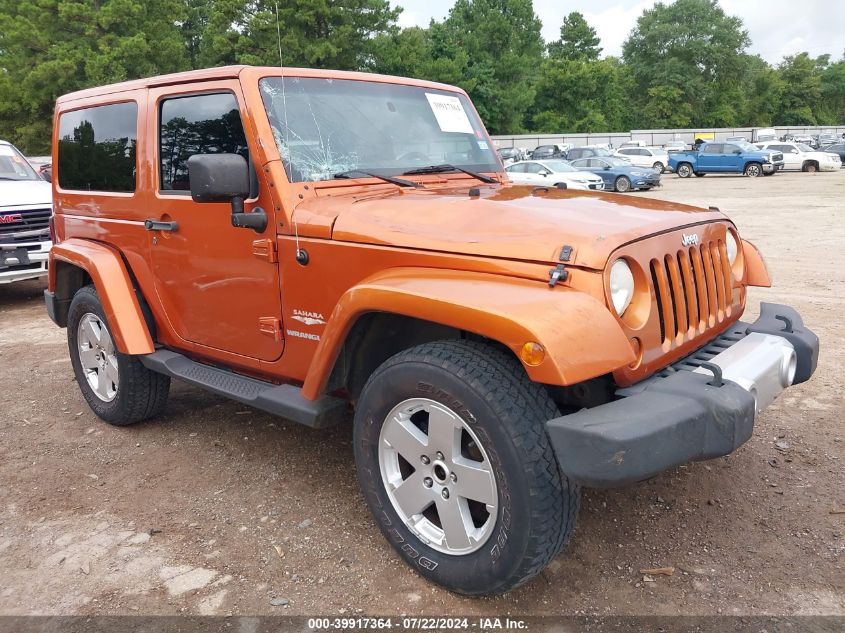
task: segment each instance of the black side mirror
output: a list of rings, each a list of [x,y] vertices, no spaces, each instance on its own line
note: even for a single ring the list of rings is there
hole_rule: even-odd
[[[540,176],[549,176],[550,174],[550,172],[545,170],[541,171],[539,173]]]
[[[246,159],[236,154],[195,154],[188,159],[188,168],[192,199],[198,203],[230,202],[232,210],[231,217],[232,226],[242,228],[250,228],[262,233],[267,227],[267,216],[263,209],[257,208],[248,213],[244,212],[244,200],[249,197],[250,189],[249,167]]]
[[[733,153],[736,155],[740,155],[742,154],[742,150],[737,149],[736,151],[735,149]]]

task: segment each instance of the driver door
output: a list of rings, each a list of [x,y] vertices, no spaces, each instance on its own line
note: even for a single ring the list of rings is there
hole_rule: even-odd
[[[148,127],[156,130],[157,143],[153,173],[155,188],[150,204],[149,219],[172,224],[170,230],[153,229],[148,232],[148,244],[158,298],[173,330],[198,352],[224,351],[248,359],[273,361],[282,355],[281,302],[278,264],[267,253],[273,253],[275,220],[274,207],[266,188],[260,193],[258,177],[250,159],[252,150],[242,119],[243,101],[238,81],[204,82],[194,95],[171,87],[151,89]],[[268,227],[261,235],[250,229],[232,227],[229,203],[196,203],[191,199],[187,160],[194,154],[236,153],[248,158],[252,174],[252,191],[245,205],[247,211],[260,206],[268,215]]]

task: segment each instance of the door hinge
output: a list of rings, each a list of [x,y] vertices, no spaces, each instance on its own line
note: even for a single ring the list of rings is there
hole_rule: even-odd
[[[275,241],[271,239],[261,239],[252,241],[253,255],[259,258],[264,259],[270,263],[277,263],[278,260]]]
[[[280,319],[273,317],[259,317],[259,329],[261,333],[272,337],[277,341],[282,341],[282,328]]]

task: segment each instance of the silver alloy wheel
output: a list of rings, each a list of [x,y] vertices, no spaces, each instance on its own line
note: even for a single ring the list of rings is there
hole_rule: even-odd
[[[88,384],[96,396],[104,402],[111,402],[117,394],[119,379],[116,351],[110,333],[101,319],[93,313],[86,313],[79,321],[77,332],[77,344],[80,363]]]
[[[758,165],[754,164],[750,164],[746,169],[746,175],[750,177],[758,177],[762,170]]]
[[[689,177],[691,174],[691,169],[687,164],[683,164],[678,167],[677,172],[680,177]]]
[[[413,398],[399,403],[389,413],[381,429],[379,440],[379,465],[383,485],[395,510],[408,529],[429,546],[442,553],[453,555],[467,555],[479,549],[491,535],[497,520],[498,497],[495,476],[489,459],[477,436],[462,418],[450,408],[429,399]]]

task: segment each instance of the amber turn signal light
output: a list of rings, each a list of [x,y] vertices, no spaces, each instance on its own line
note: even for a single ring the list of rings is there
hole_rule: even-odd
[[[542,363],[545,357],[545,349],[538,343],[530,341],[523,345],[520,351],[520,357],[524,363],[530,366],[537,366]]]

